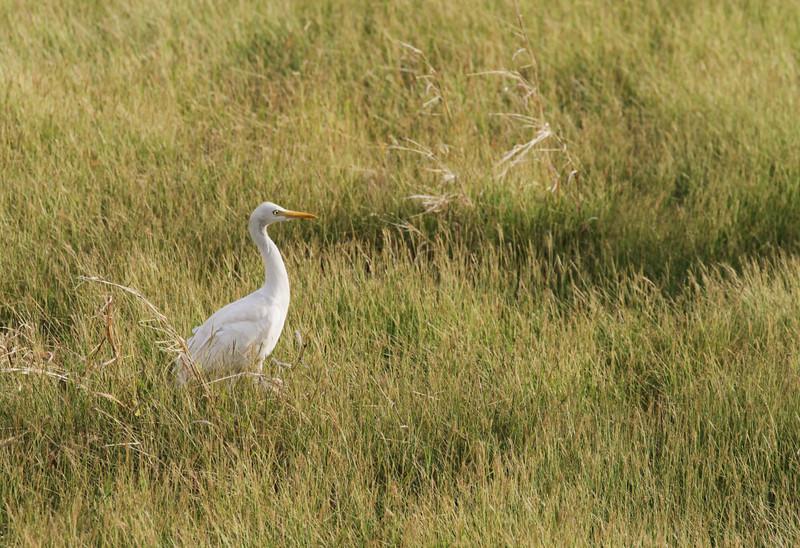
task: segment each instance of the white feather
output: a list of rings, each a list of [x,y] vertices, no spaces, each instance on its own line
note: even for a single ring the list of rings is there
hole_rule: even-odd
[[[187,346],[192,362],[206,377],[232,374],[249,371],[261,373],[265,358],[272,353],[282,332],[288,311],[290,296],[288,275],[279,250],[268,236],[266,230],[268,225],[293,218],[314,218],[309,214],[288,211],[272,203],[264,202],[252,213],[248,226],[251,237],[261,253],[265,271],[265,281],[261,288],[246,296],[221,308],[213,314],[201,325],[192,330],[193,335],[187,341]],[[180,385],[186,384],[193,376],[188,360],[182,354],[176,361],[176,382]]]

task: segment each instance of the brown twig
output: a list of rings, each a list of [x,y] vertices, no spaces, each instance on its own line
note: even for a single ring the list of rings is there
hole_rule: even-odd
[[[172,344],[169,350],[177,352],[182,366],[189,368],[195,378],[199,380],[206,396],[210,397],[208,385],[199,369],[190,355],[185,339],[179,335],[176,329],[172,325],[164,314],[138,290],[95,276],[81,276],[79,279],[83,281],[98,283],[119,289],[133,296],[145,305],[155,317],[161,327],[161,330],[167,334]]]

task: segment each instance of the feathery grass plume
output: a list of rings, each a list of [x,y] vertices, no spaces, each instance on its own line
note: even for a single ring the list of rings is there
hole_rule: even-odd
[[[407,197],[407,199],[419,202],[424,209],[423,214],[438,213],[444,211],[452,202],[457,201],[466,205],[471,205],[467,197],[459,193],[449,193],[451,194],[435,195],[415,194]]]
[[[500,179],[504,179],[510,170],[533,157],[545,166],[550,176],[549,191],[556,193],[560,187],[562,179],[571,184],[576,178],[578,173],[576,163],[568,149],[565,141],[551,127],[547,119],[547,101],[541,92],[539,81],[539,69],[531,42],[518,5],[516,7],[517,27],[513,29],[514,34],[525,45],[515,51],[512,57],[512,63],[527,56],[527,62],[514,69],[505,69],[491,70],[475,73],[474,76],[498,76],[508,81],[511,87],[507,87],[505,91],[513,91],[522,112],[497,112],[491,114],[505,120],[526,133],[532,134],[529,140],[513,145],[495,164],[496,176]]]
[[[445,115],[450,117],[450,110],[444,93],[442,89],[441,76],[421,49],[403,41],[395,40],[407,55],[402,64],[401,72],[408,74],[416,81],[423,85],[423,101],[418,112],[421,114],[437,116],[436,107],[440,105]]]
[[[425,171],[436,174],[442,184],[449,185],[457,181],[458,177],[441,158],[440,154],[410,138],[405,138],[401,144],[395,138],[392,143],[388,148],[390,150],[413,153],[422,157],[431,165],[423,168]],[[446,144],[439,147],[441,152],[446,153],[447,149]]]

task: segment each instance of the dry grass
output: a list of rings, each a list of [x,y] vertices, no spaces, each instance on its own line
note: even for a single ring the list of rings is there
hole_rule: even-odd
[[[789,3],[556,2],[551,4],[366,2],[158,3],[41,3],[1,7],[0,238],[0,540],[8,545],[73,544],[797,544],[800,414],[798,387],[800,152],[796,7]],[[247,383],[207,382],[192,390],[174,391],[170,371],[184,334],[217,307],[253,289],[262,274],[244,225],[253,205],[265,199],[315,212],[319,222],[281,226],[274,235],[287,260],[293,291],[292,309],[269,376],[281,378],[280,396]]]

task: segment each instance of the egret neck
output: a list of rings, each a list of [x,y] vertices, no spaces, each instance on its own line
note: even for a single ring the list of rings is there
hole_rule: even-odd
[[[175,379],[178,386],[186,385],[198,372],[227,376],[241,372],[262,372],[265,358],[272,354],[282,332],[290,303],[290,291],[287,271],[279,250],[267,234],[267,226],[295,219],[316,219],[315,215],[307,212],[288,210],[270,202],[263,202],[252,211],[248,224],[248,232],[259,251],[264,265],[265,277],[262,287],[243,297],[220,308],[194,329],[192,336],[187,339],[185,352],[178,356],[175,363]]]
[[[268,234],[265,226],[260,226],[257,220],[251,219],[247,226],[251,237],[260,252],[264,266],[265,280],[262,289],[268,296],[280,302],[289,300],[290,293],[288,273],[279,250]]]

